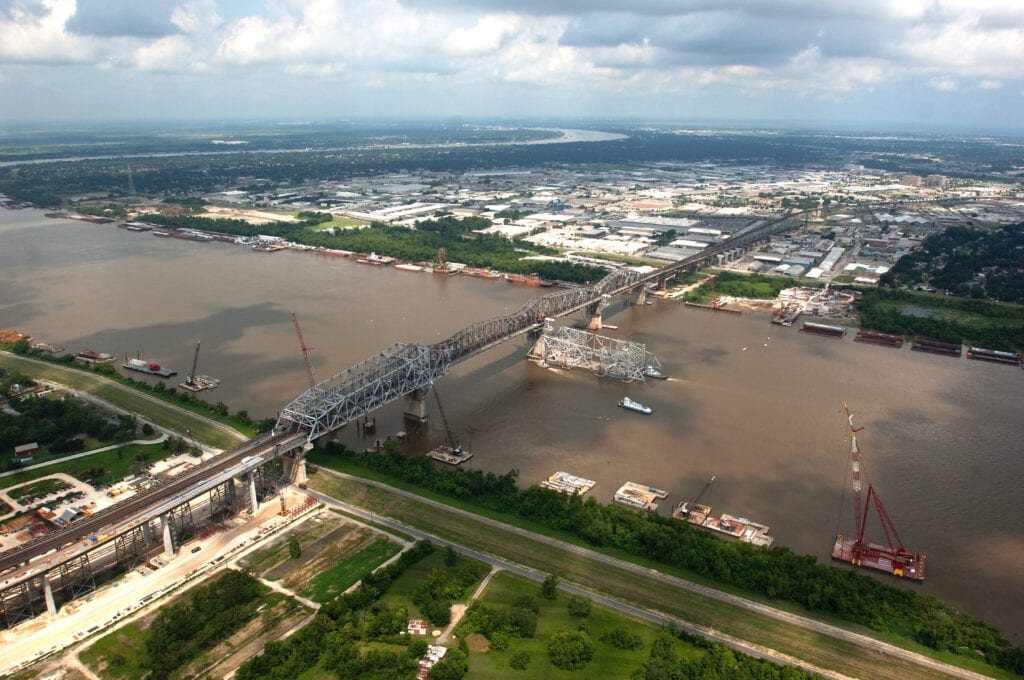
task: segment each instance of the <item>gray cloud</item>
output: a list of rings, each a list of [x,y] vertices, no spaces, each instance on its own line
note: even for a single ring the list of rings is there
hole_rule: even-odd
[[[180,32],[178,28],[169,20],[176,4],[173,0],[78,0],[76,13],[67,21],[66,28],[71,33],[101,37],[119,37],[158,38]]]

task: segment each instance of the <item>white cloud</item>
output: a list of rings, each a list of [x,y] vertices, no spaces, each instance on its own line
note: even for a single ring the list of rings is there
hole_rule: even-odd
[[[958,90],[958,85],[957,81],[949,77],[934,77],[928,80],[928,85],[934,89],[943,92],[954,92]]]
[[[1002,88],[1004,84],[1000,81],[994,80],[982,80],[978,85],[979,88],[985,90],[997,90]]]

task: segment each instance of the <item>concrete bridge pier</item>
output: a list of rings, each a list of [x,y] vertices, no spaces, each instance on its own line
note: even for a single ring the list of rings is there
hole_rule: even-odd
[[[637,305],[644,305],[647,303],[647,299],[648,293],[646,285],[641,285],[636,291],[634,298],[633,296],[632,304]]]
[[[429,388],[419,388],[405,395],[404,419],[416,423],[424,423],[427,419],[427,410],[426,399],[429,393]]]
[[[176,548],[170,514],[170,511],[161,515],[162,532],[165,555],[169,558],[174,556],[176,552]]]
[[[258,510],[258,502],[256,484],[256,470],[252,470],[247,473],[247,479],[246,483],[248,503],[248,510],[251,515],[255,516]]]
[[[282,457],[284,478],[297,485],[306,484],[308,480],[305,455],[313,448],[312,444],[307,442],[301,449],[296,451],[289,455]]]
[[[54,617],[57,613],[57,609],[53,592],[52,585],[49,578],[49,572],[44,572],[41,578],[43,592],[48,613]]]
[[[589,317],[586,327],[587,330],[600,330],[602,327],[602,314],[609,304],[610,296],[606,295],[602,295],[600,299],[587,307],[587,313]]]

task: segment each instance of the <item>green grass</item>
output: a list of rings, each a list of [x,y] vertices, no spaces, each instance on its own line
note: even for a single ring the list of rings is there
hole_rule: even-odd
[[[82,662],[103,678],[131,680],[140,679],[147,675],[145,646],[147,635],[135,622],[124,626],[116,631],[102,637],[79,655]]]
[[[377,529],[382,532],[411,543],[415,542],[416,538],[410,535],[379,523],[373,522],[369,522],[362,517],[336,508],[330,508],[329,511],[339,515],[353,520],[360,523]]]
[[[90,469],[100,467],[106,471],[104,475],[92,479],[91,484],[98,487],[122,479],[131,473],[137,455],[146,455],[148,459],[140,465],[144,466],[173,454],[172,450],[163,448],[162,444],[133,445],[59,463],[42,468],[22,472],[0,479],[5,488],[12,487],[60,472],[68,474],[85,482],[85,473]]]
[[[325,222],[309,228],[312,231],[321,231],[335,227],[341,228],[356,227],[362,225],[368,225],[369,223],[365,220],[347,217],[337,217],[329,222]]]
[[[567,606],[569,596],[561,592],[555,601],[543,599],[540,594],[540,584],[504,573],[495,576],[481,601],[491,605],[502,607],[510,606],[517,597],[532,596],[539,606],[538,625],[534,638],[512,638],[507,650],[492,650],[486,653],[470,652],[470,678],[474,680],[503,680],[510,677],[532,679],[597,677],[626,678],[648,658],[651,644],[660,631],[656,626],[624,617],[617,613],[597,606],[593,607],[589,616],[582,618],[570,615]],[[562,671],[551,665],[546,649],[550,636],[561,630],[576,630],[585,621],[595,648],[594,658],[585,668],[574,671]],[[637,651],[617,649],[599,639],[608,632],[621,627],[639,635],[644,642],[645,647]],[[525,650],[530,656],[530,661],[524,672],[510,669],[509,660],[512,654]],[[695,654],[702,653],[691,647]]]
[[[721,601],[625,568],[598,562],[589,557],[490,525],[361,482],[322,475],[311,477],[311,486],[320,491],[466,547],[497,555],[501,555],[545,573],[555,573],[567,581],[579,584],[635,605],[649,608],[694,624],[708,627],[807,661],[823,668],[841,670],[847,674],[901,679],[946,677],[911,661],[899,659],[882,653],[872,646],[849,642]],[[773,601],[744,594],[749,600],[767,602],[773,607],[806,615],[892,643],[921,654],[992,677],[1009,678],[1013,676],[985,664],[929,649],[904,638],[880,635],[854,625],[807,612],[793,603]],[[609,551],[603,553],[694,582],[709,581],[692,577],[681,570]],[[742,591],[711,583],[716,589],[736,593]],[[523,524],[513,518],[500,517],[509,524]]]
[[[343,592],[388,559],[400,551],[401,547],[385,539],[380,539],[358,553],[340,562],[330,569],[317,575],[298,593],[318,603],[325,603]]]
[[[39,360],[33,360],[0,351],[0,368],[21,372],[35,378],[48,380],[78,391],[86,392],[116,407],[136,414],[172,431],[183,434],[188,430],[193,438],[205,444],[225,449],[238,444],[240,440],[211,424],[209,420],[222,422],[245,436],[251,437],[255,433],[249,428],[245,428],[230,420],[210,414],[194,404],[184,404],[156,394],[145,393],[129,385],[108,382],[98,375],[86,370]],[[184,413],[170,406],[185,409]],[[145,399],[144,394],[157,400]]]
[[[42,479],[38,482],[19,486],[8,490],[8,494],[12,499],[20,502],[25,498],[30,496],[37,498],[43,497],[55,492],[71,488],[70,484],[63,480],[58,478],[51,478],[49,479]]]

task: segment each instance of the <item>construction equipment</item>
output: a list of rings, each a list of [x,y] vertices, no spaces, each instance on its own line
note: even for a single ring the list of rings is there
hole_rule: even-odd
[[[911,552],[905,548],[877,493],[869,482],[866,498],[862,509],[861,481],[860,476],[862,469],[859,449],[857,444],[856,433],[864,429],[854,427],[852,416],[844,403],[850,430],[852,482],[856,538],[852,538],[838,533],[831,557],[859,566],[867,567],[917,581],[923,581],[926,555]],[[864,537],[870,506],[874,503],[888,546],[865,542]]]
[[[432,382],[431,386],[447,436],[449,445],[455,455],[461,454],[461,444],[456,443],[449,425],[436,384]]]
[[[677,509],[678,513],[685,517],[694,509],[699,505],[701,500],[716,479],[716,475],[712,475],[694,500],[685,502],[679,504]]]
[[[195,350],[193,363],[190,371],[186,377],[186,384],[191,386],[195,384],[195,379],[200,348],[200,341],[198,341]]]
[[[295,313],[291,313],[291,318],[297,334],[300,343],[300,347],[302,352],[309,385],[311,388],[315,385],[315,381],[309,356],[309,352],[314,349],[305,345],[300,326]]]

